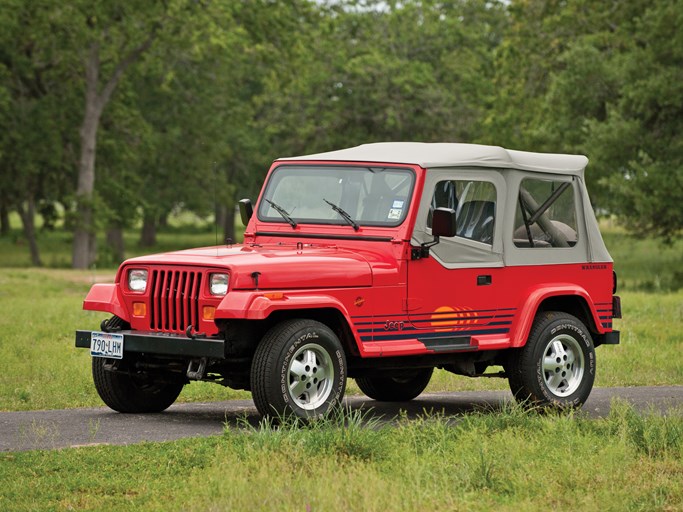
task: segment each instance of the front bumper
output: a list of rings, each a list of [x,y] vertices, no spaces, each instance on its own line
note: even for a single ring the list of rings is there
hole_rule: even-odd
[[[141,333],[137,331],[124,330],[115,332],[124,336],[124,354],[130,352],[194,358],[199,357],[206,357],[216,359],[225,359],[225,340],[206,338],[190,338],[178,335],[153,333]],[[76,330],[75,346],[81,348],[91,348],[91,331]]]

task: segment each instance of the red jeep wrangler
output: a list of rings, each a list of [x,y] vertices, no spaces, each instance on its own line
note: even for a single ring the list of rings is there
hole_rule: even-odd
[[[471,377],[484,375],[489,366],[501,365],[516,399],[544,406],[581,406],[589,395],[596,375],[595,345],[619,343],[619,331],[613,330],[612,319],[621,317],[612,262],[601,237],[584,183],[585,156],[529,153],[488,146],[447,143],[377,143],[327,153],[274,161],[254,211],[248,199],[239,202],[246,227],[243,244],[195,249],[129,259],[120,266],[114,284],[95,284],[84,301],[84,309],[111,313],[97,331],[76,331],[76,346],[91,349],[94,384],[104,403],[119,412],[154,412],[169,408],[188,381],[201,380],[250,391],[261,415],[294,414],[301,417],[323,414],[343,398],[347,377],[355,378],[361,390],[376,401],[412,400],[426,388],[435,367]]]

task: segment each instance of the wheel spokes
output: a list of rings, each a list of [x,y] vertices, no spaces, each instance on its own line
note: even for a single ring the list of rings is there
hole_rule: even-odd
[[[552,342],[553,350],[553,355],[557,358],[561,359],[562,361],[566,360],[566,358],[567,354],[564,346],[560,340],[556,340]]]
[[[565,377],[563,377],[561,373],[553,373],[553,374],[547,382],[548,382],[548,387],[554,392],[558,391],[562,384],[565,379]]]
[[[294,376],[298,379],[305,375],[305,364],[300,361],[296,359],[292,361],[290,368],[290,376]]]
[[[554,394],[560,396],[566,396],[574,392],[581,383],[583,376],[583,359],[581,351],[581,347],[576,339],[567,335],[559,335],[548,343],[545,354],[540,364],[544,373],[545,382],[549,390]]]
[[[320,347],[314,344],[310,344],[300,348],[291,360],[289,368],[289,393],[297,405],[305,409],[315,409],[322,405],[332,391],[332,361],[330,356]]]
[[[556,358],[552,356],[547,356],[544,358],[543,365],[543,370],[547,372],[554,373],[557,366]]]
[[[303,361],[306,366],[314,367],[317,363],[317,359],[316,354],[314,351],[309,349],[304,352],[303,357]],[[309,370],[307,369],[307,371],[311,371]]]
[[[294,379],[290,384],[289,388],[292,396],[295,397],[299,397],[303,395],[306,391],[306,381],[304,380]]]

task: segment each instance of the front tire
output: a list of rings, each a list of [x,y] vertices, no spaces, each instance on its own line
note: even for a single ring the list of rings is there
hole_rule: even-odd
[[[564,312],[544,312],[539,314],[533,325],[526,345],[512,353],[506,366],[511,390],[517,401],[536,406],[562,408],[577,408],[583,405],[591,392],[595,377],[595,352],[591,337],[585,326],[578,318]]]
[[[408,370],[395,375],[385,376],[366,376],[356,378],[356,383],[364,394],[373,399],[378,401],[399,402],[412,400],[421,394],[427,386],[431,378],[433,372],[433,368],[424,368],[426,369]]]
[[[264,337],[257,348],[252,362],[251,375],[252,396],[258,411],[261,415],[278,419],[292,415],[304,419],[322,416],[339,403],[344,395],[346,383],[346,360],[344,351],[338,338],[330,328],[320,322],[304,319],[285,321],[273,327]]]
[[[112,371],[105,369],[105,364],[112,361],[104,358],[92,357],[92,371],[94,384],[100,397],[107,406],[116,411],[123,413],[147,413],[160,412],[171,406],[179,395],[184,385],[182,382],[164,382],[152,379],[144,375],[136,375],[123,371]]]

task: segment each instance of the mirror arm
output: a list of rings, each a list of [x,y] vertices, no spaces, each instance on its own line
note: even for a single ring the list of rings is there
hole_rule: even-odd
[[[429,257],[430,252],[430,248],[436,245],[440,242],[439,236],[434,236],[433,241],[429,242],[425,242],[420,245],[420,247],[413,247],[411,250],[411,260],[416,260],[425,258]]]

